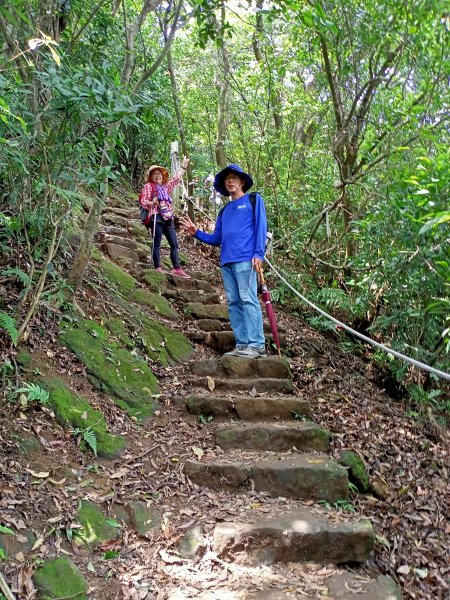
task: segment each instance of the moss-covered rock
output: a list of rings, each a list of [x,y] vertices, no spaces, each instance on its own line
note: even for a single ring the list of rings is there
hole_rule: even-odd
[[[59,557],[52,560],[47,561],[33,575],[34,584],[39,591],[39,598],[43,600],[49,600],[65,598],[70,598],[74,600],[86,600],[88,585],[84,577],[80,571],[70,559],[66,557]]]
[[[49,402],[59,424],[66,428],[77,429],[75,428],[85,429],[89,427],[95,432],[97,445],[97,452],[98,456],[106,458],[113,458],[118,457],[125,446],[125,439],[121,436],[108,433],[104,416],[100,411],[93,409],[89,403],[82,397],[72,394],[63,381],[56,379],[46,381],[43,385],[50,392]]]
[[[127,297],[137,286],[137,281],[127,272],[109,260],[103,259],[100,264],[101,270],[108,280],[116,286],[119,291]]]
[[[131,515],[133,525],[138,534],[145,538],[152,530],[160,528],[162,520],[159,511],[153,506],[148,507],[145,502],[139,501],[133,501],[129,503],[129,511]]]
[[[369,488],[369,477],[364,463],[360,456],[355,452],[350,450],[346,450],[341,453],[339,460],[339,463],[347,468],[348,470],[349,481],[355,485],[359,491],[366,493]]]
[[[190,341],[179,332],[171,329],[159,322],[149,318],[138,311],[134,311],[134,321],[135,331],[138,335],[147,353],[154,360],[158,360],[162,365],[167,365],[173,362],[178,362],[188,360],[192,355],[194,351],[193,347]]]
[[[84,500],[80,502],[76,515],[79,522],[82,526],[82,530],[77,530],[78,534],[76,538],[80,538],[84,543],[90,547],[95,547],[100,545],[105,541],[118,538],[120,529],[108,523],[108,517],[92,502]]]
[[[157,271],[154,269],[148,269],[142,272],[141,281],[146,284],[150,291],[159,292],[163,291],[166,286],[166,275]]]
[[[85,365],[93,385],[112,395],[116,404],[125,410],[131,415],[143,419],[154,413],[155,403],[151,396],[160,392],[157,379],[144,360],[110,339],[108,330],[94,321],[81,318],[75,322],[71,323],[64,322],[60,332],[60,340],[76,354],[80,361]]]
[[[203,554],[206,548],[206,540],[205,540],[203,527],[199,525],[195,525],[187,530],[183,538],[180,543],[178,551],[182,557],[192,559],[199,555]]]
[[[101,261],[103,257],[97,246],[93,245],[91,248],[91,253],[90,251],[91,258],[97,261]]]
[[[110,332],[125,346],[129,348],[134,348],[134,343],[132,339],[128,333],[128,328],[127,323],[123,319],[117,318],[110,318],[105,321],[105,325]]]
[[[179,320],[179,317],[177,313],[172,307],[166,298],[157,293],[148,291],[141,288],[136,290],[130,295],[130,299],[143,306],[149,307],[153,309],[161,315],[174,320]]]

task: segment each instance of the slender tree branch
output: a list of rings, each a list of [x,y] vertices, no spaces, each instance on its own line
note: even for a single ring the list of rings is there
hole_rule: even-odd
[[[176,6],[171,30],[169,34],[166,42],[160,54],[151,67],[144,72],[132,90],[132,94],[137,94],[140,90],[145,82],[154,74],[166,57],[171,46],[175,35],[182,7],[182,0],[180,0]]]

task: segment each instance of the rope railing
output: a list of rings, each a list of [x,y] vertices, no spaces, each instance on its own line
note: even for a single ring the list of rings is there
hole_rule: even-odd
[[[450,381],[450,373],[445,372],[423,363],[392,349],[353,329],[321,309],[295,289],[271,262],[266,256],[265,261],[276,276],[298,297],[311,308],[324,317],[330,320],[343,329],[369,344],[393,356],[418,368],[431,373],[447,381]],[[188,195],[183,182],[183,195],[188,201],[193,203],[196,211],[199,212],[212,222],[216,221],[213,218],[200,208],[196,207],[192,200]]]
[[[289,289],[305,303],[320,314],[333,322],[348,332],[368,343],[373,346],[390,354],[423,370],[425,370],[435,375],[448,381],[450,381],[450,374],[430,366],[422,362],[416,360],[390,348],[356,331],[350,327],[324,311],[318,307],[294,288],[269,260],[266,257],[265,261],[274,273]]]

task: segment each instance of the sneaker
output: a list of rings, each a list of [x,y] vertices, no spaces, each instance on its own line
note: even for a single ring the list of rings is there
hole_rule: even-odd
[[[170,271],[170,272],[172,275],[181,277],[186,279],[190,279],[192,277],[189,275],[180,268],[175,268]]]
[[[244,345],[237,345],[234,349],[230,351],[225,353],[223,356],[237,356],[241,355],[239,353],[243,351],[247,347]]]
[[[159,267],[155,269],[155,271],[161,273],[165,273],[165,271],[160,267]]]
[[[265,348],[263,347],[249,346],[238,352],[238,356],[250,358],[256,358],[265,357],[266,355]]]

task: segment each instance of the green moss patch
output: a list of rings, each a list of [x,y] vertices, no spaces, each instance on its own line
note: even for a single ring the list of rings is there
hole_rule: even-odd
[[[110,519],[92,502],[84,500],[80,502],[77,512],[77,519],[82,526],[82,530],[78,530],[78,536],[87,546],[94,547],[100,545],[107,540],[116,539],[119,534],[120,528],[115,527],[109,523]]]
[[[97,444],[97,452],[98,456],[106,458],[114,458],[119,456],[125,445],[125,439],[121,436],[111,434],[107,432],[105,418],[101,412],[92,408],[90,404],[82,397],[72,394],[63,382],[57,379],[44,382],[44,387],[46,387],[50,394],[49,401],[57,420],[63,427],[74,429],[78,428],[83,429],[90,427],[95,433]]]
[[[61,342],[73,351],[86,368],[91,378],[92,383],[106,393],[111,394],[116,404],[122,408],[130,415],[143,419],[154,413],[155,403],[151,396],[159,392],[158,380],[143,359],[126,349],[122,348],[120,344],[110,339],[108,330],[91,320],[79,318],[76,322],[68,323],[64,322],[60,334]]]
[[[115,264],[106,260],[101,260],[101,270],[106,277],[118,290],[127,299],[140,305],[148,307],[161,315],[174,320],[179,318],[177,313],[171,306],[167,299],[163,297],[158,293],[139,288],[137,280],[124,270]],[[164,275],[157,273],[161,275],[164,279]]]
[[[340,464],[348,468],[349,481],[355,485],[360,492],[367,492],[369,488],[369,477],[364,463],[360,456],[355,452],[350,450],[346,450],[341,453],[339,460]]]
[[[148,287],[152,291],[158,291],[160,292],[165,289],[166,285],[166,277],[164,274],[157,271],[153,269],[148,269],[143,272],[141,279]]]
[[[66,557],[59,557],[48,561],[34,573],[33,578],[34,582],[40,593],[40,599],[47,600],[66,598],[70,598],[74,600],[86,600],[88,585],[83,575],[71,560]]]
[[[136,289],[130,298],[140,305],[150,307],[163,316],[175,320],[179,319],[177,312],[173,309],[167,299],[159,294],[142,289]]]
[[[126,347],[130,348],[134,348],[134,343],[132,339],[127,332],[127,325],[125,321],[121,319],[117,318],[113,318],[105,320],[105,325],[110,332],[116,337],[118,341],[122,342]]]
[[[71,560],[66,557],[60,557],[47,561],[34,573],[33,578],[35,585],[40,592],[39,598],[45,600],[50,600],[64,598],[72,598],[75,600],[86,600],[88,585],[84,577],[80,571]]]
[[[131,312],[134,317],[133,322],[135,333],[143,346],[148,356],[166,366],[172,363],[187,360],[191,357],[194,351],[193,347],[190,341],[179,332],[171,329],[163,324],[143,315],[138,309]]]
[[[101,262],[101,270],[108,280],[116,286],[119,291],[127,297],[137,286],[137,281],[128,273],[126,271],[110,261],[104,259]]]

